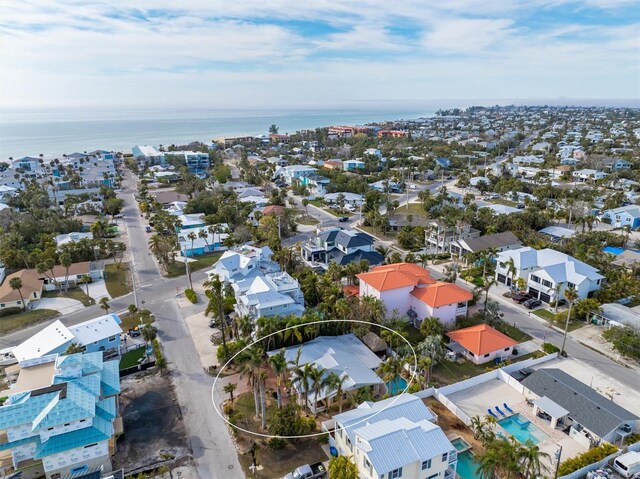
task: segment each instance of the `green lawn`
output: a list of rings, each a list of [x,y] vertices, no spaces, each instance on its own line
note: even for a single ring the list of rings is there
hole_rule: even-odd
[[[46,309],[36,309],[4,317],[0,317],[0,336],[11,332],[55,317],[59,315],[58,311]]]
[[[129,267],[128,263],[122,263],[119,272],[117,269],[115,263],[105,265],[105,285],[109,294],[113,299],[130,293],[132,290],[131,286],[127,283],[127,278],[129,274]]]
[[[395,212],[406,214],[411,214],[415,217],[427,218],[426,212],[423,208],[421,203],[412,202],[407,205],[403,205],[398,208]]]
[[[370,226],[359,226],[359,228],[366,232],[371,234],[385,241],[395,241],[397,233],[392,231],[387,231],[386,235],[383,235],[381,230],[374,228]]]
[[[189,262],[189,267],[192,272],[205,268],[211,267],[221,256],[223,252],[216,252],[198,256],[196,256],[196,261]],[[176,262],[173,264],[168,265],[167,277],[176,277],[185,275],[185,265],[181,262]]]
[[[139,359],[145,357],[145,347],[141,347],[128,352],[122,355],[120,362],[120,370],[128,368],[137,365]]]
[[[502,322],[496,325],[496,329],[505,334],[514,340],[520,342],[524,342],[533,338],[526,333],[514,326],[505,322]]]
[[[420,330],[416,328],[412,325],[408,324],[405,331],[407,334],[407,339],[414,347],[424,339],[424,335],[420,331]]]
[[[498,204],[514,207],[519,203],[510,200],[502,199],[494,199],[492,200],[484,200],[486,201],[493,204]]]
[[[320,221],[310,216],[298,216],[296,219],[296,223],[303,225],[316,225],[320,223]]]
[[[134,314],[128,313],[119,316],[122,322],[121,326],[124,332],[134,328],[136,326],[140,326],[141,321],[150,320],[151,324],[155,321],[148,311],[144,313],[138,312]]]
[[[45,291],[42,296],[46,298],[65,298],[74,299],[79,301],[85,306],[90,306],[95,304],[95,300],[87,295],[84,290],[80,287],[75,287],[77,288],[72,288],[65,292],[64,290],[60,291]]]
[[[554,313],[548,310],[544,309],[538,309],[532,313],[544,319],[550,323],[560,328],[564,329],[564,321],[556,322]],[[575,321],[571,321],[569,324],[569,331],[573,331],[580,328],[584,326],[584,323]]]

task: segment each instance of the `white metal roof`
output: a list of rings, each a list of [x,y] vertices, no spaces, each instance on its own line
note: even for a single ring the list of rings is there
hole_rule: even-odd
[[[546,396],[543,396],[533,401],[533,404],[537,406],[542,410],[554,418],[559,419],[569,414],[569,411],[568,411],[562,407]]]
[[[83,346],[117,335],[122,334],[121,322],[118,316],[114,313],[92,319],[76,325],[69,327],[69,331],[73,334],[75,342]]]
[[[28,339],[19,345],[13,350],[13,354],[19,362],[44,356],[67,344],[74,339],[74,335],[60,320],[56,320],[51,324]]]

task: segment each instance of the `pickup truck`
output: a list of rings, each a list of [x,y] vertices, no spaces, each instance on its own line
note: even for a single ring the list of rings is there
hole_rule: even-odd
[[[287,474],[283,479],[324,479],[327,475],[327,470],[322,461],[314,464],[309,465],[309,464],[304,465],[297,468],[292,472]]]

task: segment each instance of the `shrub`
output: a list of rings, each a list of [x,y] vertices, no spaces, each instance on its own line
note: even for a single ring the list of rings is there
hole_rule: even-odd
[[[286,445],[286,441],[282,438],[274,437],[275,438],[271,438],[268,442],[268,447],[273,450],[279,450],[283,449]]]
[[[0,317],[3,317],[19,313],[23,310],[19,307],[9,307],[1,310],[0,311]]]
[[[640,331],[634,329],[626,326],[624,327],[612,327],[604,331],[602,335],[606,340],[612,343],[614,349],[624,356],[634,358],[640,358]]]
[[[635,433],[630,435],[625,439],[625,443],[626,445],[635,444],[636,442],[640,442],[640,433]],[[0,399],[0,405],[1,403],[1,397]]]
[[[188,288],[184,290],[185,294],[185,296],[190,302],[194,304],[198,302],[198,298],[194,290],[189,288]]]
[[[547,353],[548,354],[550,354],[561,351],[560,350],[560,348],[550,343],[546,343],[545,341],[542,346],[543,351]]]
[[[233,404],[229,402],[225,402],[223,406],[223,413],[229,416],[235,411],[234,406]]]
[[[562,463],[559,468],[559,474],[560,476],[569,474],[586,466],[597,462],[614,453],[618,448],[610,443],[604,442],[603,444],[582,454],[567,460]]]
[[[518,353],[518,351],[515,347],[512,351],[513,356],[514,355],[517,355]]]
[[[247,345],[242,339],[237,341],[227,341],[226,343],[227,357],[230,358],[232,357]],[[224,348],[222,345],[217,348],[217,354],[216,352],[217,358],[219,363],[226,361]]]
[[[323,444],[328,444],[329,442],[329,438],[328,434],[324,434],[318,437],[318,443]]]

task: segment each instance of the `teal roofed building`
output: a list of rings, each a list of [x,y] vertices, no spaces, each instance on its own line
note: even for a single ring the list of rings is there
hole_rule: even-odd
[[[122,432],[122,422],[119,415],[117,398],[120,391],[118,361],[104,361],[102,351],[64,356],[53,355],[22,362],[17,375],[12,377],[10,388],[0,392],[0,396],[8,398],[0,409],[0,477],[22,471],[22,479],[29,479],[44,476],[48,479],[60,479],[68,477],[82,477],[84,473],[99,471],[107,472],[111,470],[111,457],[115,451],[115,437]]]

